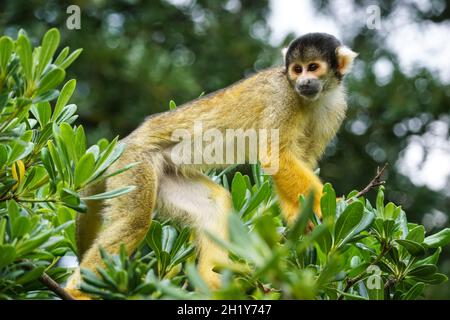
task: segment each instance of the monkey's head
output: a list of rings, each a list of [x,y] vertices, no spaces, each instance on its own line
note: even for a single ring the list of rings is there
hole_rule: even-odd
[[[316,100],[325,92],[333,89],[339,86],[344,76],[351,68],[353,61],[357,54],[350,49],[342,45],[340,41],[333,36],[325,33],[309,33],[294,40],[285,51],[285,58],[286,76],[296,92],[303,98],[307,100]]]

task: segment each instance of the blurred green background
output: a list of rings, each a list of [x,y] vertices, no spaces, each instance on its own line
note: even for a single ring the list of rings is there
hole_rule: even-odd
[[[342,129],[330,145],[320,165],[322,179],[333,183],[338,193],[343,194],[366,185],[379,165],[389,162],[386,178],[387,199],[402,205],[411,221],[423,223],[430,232],[449,226],[450,202],[450,141],[449,137],[450,109],[450,3],[438,0],[383,1],[348,0],[344,1],[244,0],[115,0],[46,1],[32,0],[1,0],[0,5],[0,33],[15,38],[19,29],[24,28],[36,44],[48,28],[55,26],[61,31],[63,44],[73,48],[84,48],[82,55],[70,69],[69,78],[77,78],[78,86],[73,102],[79,106],[80,120],[93,142],[101,137],[124,136],[135,128],[147,115],[167,110],[171,98],[179,105],[203,94],[222,88],[261,69],[281,63],[280,49],[295,37],[310,31],[325,31],[334,34],[360,54],[353,73],[347,80],[350,110]],[[70,30],[66,27],[67,7],[74,4],[81,8],[81,30]],[[427,294],[428,298],[450,299],[450,284],[432,287]],[[450,251],[448,247],[441,257],[440,271],[450,275]]]

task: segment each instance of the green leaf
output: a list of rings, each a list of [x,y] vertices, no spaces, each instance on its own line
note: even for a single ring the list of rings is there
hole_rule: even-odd
[[[276,247],[280,239],[280,235],[277,231],[272,215],[268,214],[264,214],[256,219],[254,223],[255,230],[257,230],[259,234],[271,248]]]
[[[50,153],[47,148],[43,148],[41,151],[41,160],[43,164],[51,179],[54,181],[56,180],[56,173],[55,166],[51,157]]]
[[[15,282],[20,285],[24,285],[28,283],[30,283],[36,280],[41,277],[41,276],[45,270],[45,266],[39,266],[27,272],[22,276],[16,279]]]
[[[59,32],[55,27],[47,31],[43,38],[40,52],[39,56],[39,60],[34,77],[39,78],[43,72],[45,68],[51,60],[59,44],[60,36]]]
[[[32,227],[31,222],[29,218],[25,216],[19,216],[11,222],[11,234],[12,238],[21,238],[26,234],[30,233]]]
[[[65,47],[59,54],[55,60],[54,63],[56,65],[60,65],[64,60],[67,56],[69,52],[69,47]]]
[[[443,283],[447,281],[448,281],[448,277],[444,274],[438,273],[436,273],[429,277],[412,277],[412,279],[429,284],[435,285]]]
[[[4,245],[3,244],[5,240],[6,229],[7,219],[4,218],[0,218],[0,245]]]
[[[376,201],[376,205],[377,213],[378,217],[384,217],[384,187],[382,186],[380,186],[378,191]]]
[[[190,233],[189,228],[185,227],[181,232],[176,239],[176,240],[173,245],[170,254],[171,252],[171,258],[173,258],[176,254],[182,247],[184,244],[188,242],[188,240]]]
[[[28,38],[28,37],[23,34],[20,34],[17,40],[16,50],[19,56],[20,61],[25,78],[25,79],[29,81],[32,80],[32,51],[31,44]]]
[[[81,268],[81,273],[83,281],[90,285],[94,286],[94,287],[106,289],[109,288],[109,284],[106,283],[98,278],[97,274],[92,271],[88,269],[83,268],[82,270]]]
[[[49,140],[47,144],[48,150],[51,156],[52,162],[55,166],[60,175],[62,180],[66,182],[66,178],[64,173],[63,166],[61,159],[57,151],[53,142],[54,141]]]
[[[102,153],[99,160],[97,162],[95,171],[92,177],[93,180],[98,177],[104,173],[111,165],[113,163],[120,157],[125,149],[125,143],[117,143],[118,138],[115,138]]]
[[[170,100],[169,107],[170,110],[172,110],[176,109],[177,105],[176,104],[173,100]]]
[[[41,102],[33,105],[30,110],[31,112],[39,123],[42,129],[49,122],[51,115],[51,108],[50,103],[46,102]]]
[[[21,140],[15,140],[12,145],[12,149],[9,154],[8,161],[9,164],[22,159],[29,155],[33,150],[34,146],[34,144],[30,142],[25,142]]]
[[[155,252],[157,258],[160,259],[162,248],[161,235],[162,237],[162,228],[161,224],[157,221],[152,221],[149,232],[147,233],[146,240],[147,245]]]
[[[333,239],[331,234],[329,230],[326,230],[325,232],[321,234],[321,235],[316,241],[321,250],[324,254],[328,254],[333,244]]]
[[[423,225],[422,227],[421,225],[415,227],[409,231],[406,237],[407,240],[411,240],[420,243],[424,242],[425,229]]]
[[[401,240],[403,239],[397,239],[396,242],[403,247],[413,256],[417,257],[421,256],[425,254],[425,248],[420,244],[411,240],[405,240],[407,239]]]
[[[49,90],[53,89],[57,86],[64,80],[65,76],[65,72],[63,69],[59,68],[54,68],[45,74],[39,82],[39,84],[37,92],[38,95],[43,93]]]
[[[36,249],[47,241],[51,236],[53,232],[52,230],[48,230],[50,231],[43,232],[38,235],[35,237],[22,242],[17,245],[16,246],[16,251],[17,257],[23,258],[26,255]]]
[[[400,211],[399,215],[397,219],[397,222],[401,231],[402,231],[401,239],[406,239],[406,237],[409,232],[407,224],[407,219],[406,214],[401,208]]]
[[[437,272],[437,268],[435,265],[431,264],[425,264],[417,267],[408,272],[408,276],[421,277],[429,277],[436,273]]]
[[[1,144],[0,147],[0,169],[7,163],[8,157],[8,150],[6,146],[6,145]]]
[[[72,53],[62,62],[58,64],[57,65],[63,69],[67,69],[77,58],[81,53],[84,50],[80,49],[77,49]]]
[[[41,93],[33,98],[33,103],[37,103],[44,102],[52,101],[55,99],[59,96],[59,91],[55,89]]]
[[[189,246],[189,247],[183,250],[178,250],[176,254],[172,257],[171,258],[171,263],[169,267],[173,267],[180,263],[184,262],[186,260],[192,255],[195,253],[195,247],[193,246]]]
[[[66,149],[68,154],[69,158],[67,159],[69,163],[72,161],[77,164],[78,159],[77,154],[75,148],[75,134],[73,129],[72,126],[67,123],[62,123],[60,126],[60,131],[58,136],[62,139],[62,143]]]
[[[427,247],[432,248],[436,248],[445,246],[449,244],[450,242],[450,228],[446,228],[435,234],[429,236],[424,239],[424,243]]]
[[[328,220],[330,224],[334,224],[334,221],[336,213],[336,196],[335,191],[331,185],[332,184],[326,183],[323,188],[323,193],[322,197],[320,201],[321,209],[323,216],[323,220]]]
[[[301,210],[294,224],[287,235],[287,239],[295,242],[301,235],[305,233],[307,226],[308,222],[313,215],[313,209],[314,195],[312,191],[308,197],[307,201],[301,204]]]
[[[416,265],[431,264],[437,264],[442,248],[440,247],[438,247],[433,254],[423,259],[416,262]]]
[[[268,180],[261,185],[261,186],[258,190],[246,204],[243,208],[242,211],[242,218],[246,217],[246,216],[259,206],[263,201],[268,200],[270,193],[270,188]]]
[[[82,200],[101,200],[113,198],[126,194],[132,191],[137,188],[134,186],[129,186],[127,187],[119,188],[114,190],[94,195],[85,197],[82,197]]]
[[[16,252],[14,246],[7,244],[5,245],[0,245],[0,269],[14,262],[15,258],[16,258]]]
[[[341,214],[336,222],[335,231],[335,244],[339,243],[347,237],[352,231],[354,229],[359,225],[363,217],[364,207],[361,203],[357,201],[358,202],[353,202],[349,204],[342,214]]]
[[[402,296],[402,300],[415,300],[423,291],[425,287],[425,284],[421,282],[418,282],[413,286],[405,293]]]
[[[11,38],[7,37],[8,36],[4,36],[0,38],[0,63],[1,73],[6,74],[8,63],[10,59],[13,50],[14,44]]]
[[[69,104],[64,107],[60,114],[56,117],[55,121],[59,124],[63,122],[69,122],[69,119],[73,117],[77,109],[77,106],[74,104]]]
[[[68,102],[72,95],[76,87],[76,81],[75,79],[71,79],[64,85],[61,91],[55,106],[54,112],[52,118],[52,120],[56,120],[56,119],[59,115]]]
[[[158,260],[159,266],[159,274],[160,276],[164,276],[166,273],[168,265],[169,267],[170,261],[170,255],[168,252],[164,251],[162,251],[160,255],[160,259]]]
[[[90,178],[94,171],[95,161],[94,155],[91,153],[86,153],[79,161],[76,166],[74,175],[75,177],[74,184],[75,182],[75,188],[78,188],[84,184]]]
[[[77,158],[81,158],[86,152],[86,138],[84,130],[82,126],[78,126],[78,127],[75,132],[75,149],[77,156]],[[95,155],[94,158],[95,160]]]
[[[167,225],[162,227],[162,231],[161,246],[162,250],[168,253],[172,251],[173,246],[177,237],[177,232],[175,228],[171,226]]]
[[[63,188],[60,193],[60,200],[65,204],[71,206],[78,206],[80,203],[80,198],[78,194],[78,193],[66,188]]]
[[[231,191],[232,195],[232,200],[235,208],[238,212],[241,209],[244,203],[245,198],[246,194],[247,186],[242,174],[240,172],[236,172],[232,181],[232,187]]]
[[[132,168],[141,163],[142,162],[133,162],[135,163],[131,163],[120,169],[111,173],[109,173],[100,177],[98,177],[95,179],[91,179],[87,182],[91,183],[95,183],[111,177],[122,173]]]

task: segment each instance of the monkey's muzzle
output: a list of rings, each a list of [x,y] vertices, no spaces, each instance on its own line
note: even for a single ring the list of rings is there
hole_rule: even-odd
[[[308,78],[310,79],[302,79],[297,82],[296,86],[296,90],[300,95],[310,99],[314,98],[320,93],[321,89],[321,84],[320,80],[314,79]]]

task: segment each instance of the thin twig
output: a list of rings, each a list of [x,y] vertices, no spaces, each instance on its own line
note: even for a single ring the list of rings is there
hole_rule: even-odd
[[[75,298],[71,295],[47,274],[44,272],[41,276],[40,281],[50,290],[60,297],[61,299],[66,300],[75,300]]]
[[[357,193],[357,194],[353,197],[358,198],[367,193],[372,189],[385,183],[385,181],[381,180],[381,177],[388,165],[388,163],[386,163],[381,169],[381,171],[379,167],[377,167],[377,173],[375,176],[369,183],[366,187]]]
[[[62,299],[65,300],[76,300],[72,295],[63,288],[55,281],[45,272],[43,272],[39,280],[51,291],[53,292]],[[24,261],[28,263],[25,266],[27,269],[32,270],[36,267],[35,266],[30,260],[26,259]]]

